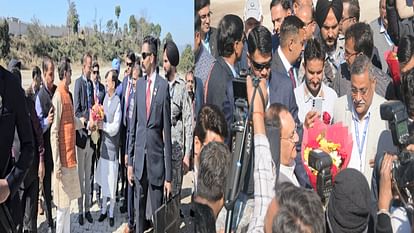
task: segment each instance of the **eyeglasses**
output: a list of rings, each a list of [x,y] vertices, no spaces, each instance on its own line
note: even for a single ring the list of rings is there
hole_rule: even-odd
[[[150,52],[142,52],[142,54],[141,55],[143,60],[144,60],[149,56],[153,54]]]
[[[360,89],[353,87],[351,87],[351,89],[352,95],[356,95],[354,96],[358,95],[359,92],[362,96],[366,96],[368,92],[369,88],[365,87],[366,88],[358,88]]]
[[[212,14],[212,12],[210,11],[206,14],[200,15],[200,19],[203,21],[207,19],[207,17],[210,18]]]
[[[188,80],[185,82],[190,83],[194,83],[194,80]]]
[[[344,53],[345,59],[349,59],[351,57],[360,54],[358,52],[350,53],[346,50],[345,51],[345,55]]]
[[[314,20],[309,21],[311,22],[305,23],[305,26],[303,28],[306,30],[309,26],[314,24]]]
[[[132,62],[128,62],[125,64],[129,67],[133,67],[133,63]]]
[[[297,124],[295,124],[295,128],[294,129],[289,137],[281,137],[281,139],[286,140],[294,144],[296,144],[297,140],[296,141],[297,137],[296,139],[297,133]]]
[[[356,17],[345,17],[347,18],[342,18],[340,22],[341,24],[350,19],[354,18]]]
[[[99,75],[99,71],[95,71],[94,69],[93,74],[98,75]]]
[[[250,60],[254,69],[258,71],[262,71],[264,69],[269,69],[271,66],[271,60],[268,61],[270,62],[264,63],[256,63],[251,57]]]

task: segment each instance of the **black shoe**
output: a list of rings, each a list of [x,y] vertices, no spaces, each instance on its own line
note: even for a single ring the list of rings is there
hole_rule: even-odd
[[[127,211],[127,207],[125,203],[120,207],[120,213],[126,213]]]
[[[78,219],[79,224],[82,226],[84,225],[84,221],[83,216],[82,214],[79,214]]]
[[[109,219],[109,223],[110,227],[113,227],[114,225],[114,217],[110,217]]]
[[[89,211],[85,213],[85,217],[89,223],[93,223],[93,219]]]
[[[98,222],[102,222],[103,221],[107,218],[107,214],[105,213],[106,214],[101,214],[98,220]]]

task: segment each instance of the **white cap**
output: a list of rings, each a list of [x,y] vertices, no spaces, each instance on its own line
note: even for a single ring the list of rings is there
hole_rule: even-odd
[[[262,10],[260,2],[260,0],[246,0],[244,11],[244,21],[248,20],[249,18],[253,18],[260,22],[261,20],[262,14]]]

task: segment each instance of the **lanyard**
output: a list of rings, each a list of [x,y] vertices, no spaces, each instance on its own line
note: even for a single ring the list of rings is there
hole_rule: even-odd
[[[356,138],[358,149],[359,156],[360,160],[360,170],[362,173],[362,154],[365,142],[366,135],[367,133],[368,125],[370,117],[370,113],[368,113],[368,115],[365,121],[365,124],[362,137],[362,141],[360,141],[359,136],[359,126],[358,122],[356,118],[354,118],[354,122]]]

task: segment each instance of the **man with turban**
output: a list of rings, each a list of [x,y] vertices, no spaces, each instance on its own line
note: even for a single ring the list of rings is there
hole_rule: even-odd
[[[324,70],[324,82],[330,86],[332,86],[332,82],[340,68],[341,63],[343,63],[343,50],[337,45],[337,41],[339,33],[339,24],[341,20],[342,16],[343,6],[342,0],[318,0],[316,7],[315,16],[317,24],[320,28],[321,38],[327,52],[326,56],[326,60]]]
[[[186,84],[184,80],[177,75],[177,67],[179,63],[179,52],[176,44],[172,41],[167,41],[164,46],[163,55],[163,68],[165,72],[165,76],[168,80],[169,86],[171,106],[171,131],[172,153],[171,168],[172,166],[172,194],[175,195],[180,193],[182,184],[183,174],[183,170],[188,170],[190,153],[193,140],[192,139],[192,132],[193,114],[191,100],[186,89]]]

